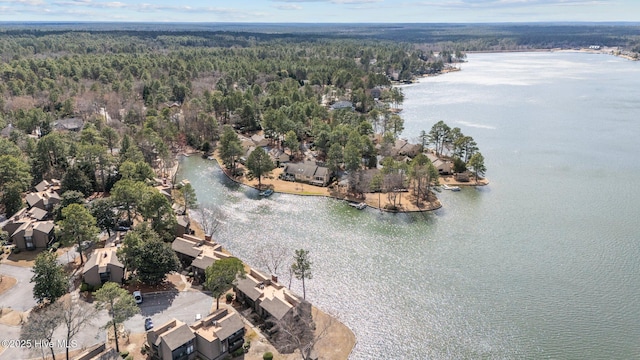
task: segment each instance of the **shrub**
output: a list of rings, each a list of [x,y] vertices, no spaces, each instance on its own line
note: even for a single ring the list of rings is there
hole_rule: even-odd
[[[272,360],[273,358],[273,354],[270,352],[265,352],[263,355],[263,360]]]
[[[120,351],[120,356],[124,359],[125,359],[129,356],[129,352],[127,351],[122,351],[121,353]]]
[[[80,287],[80,291],[83,292],[89,291],[91,290],[91,286],[88,284],[84,282],[83,282]]]
[[[233,301],[233,294],[229,293],[226,294],[226,299],[227,303],[229,303]]]
[[[16,254],[20,253],[21,250],[19,248],[15,247],[14,249],[13,247],[13,253]]]
[[[232,354],[233,357],[239,357],[244,355],[244,350],[241,346],[241,348],[236,349]]]
[[[126,356],[125,359],[126,360],[134,360],[134,359],[133,355],[130,354]]]

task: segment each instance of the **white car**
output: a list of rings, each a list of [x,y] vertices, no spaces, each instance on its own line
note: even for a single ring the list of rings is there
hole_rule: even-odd
[[[143,301],[142,296],[140,291],[134,291],[133,294],[134,299],[137,304],[141,304]]]

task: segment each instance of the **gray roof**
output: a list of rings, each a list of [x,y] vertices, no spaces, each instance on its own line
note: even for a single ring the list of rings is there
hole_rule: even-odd
[[[43,220],[48,214],[49,213],[45,210],[38,208],[31,208],[29,211],[30,217],[36,220]]]
[[[52,221],[39,221],[32,224],[34,229],[43,233],[48,234],[53,230],[54,226],[54,222]]]
[[[300,175],[309,177],[313,177],[318,167],[315,163],[292,163],[288,164],[284,170],[285,173],[296,175]]]
[[[65,119],[61,119],[56,121],[54,121],[53,127],[58,130],[64,130],[77,131],[83,128],[84,124],[83,120],[79,118],[69,118]]]
[[[218,322],[220,329],[215,331],[217,337],[222,341],[228,338],[235,333],[240,330],[244,327],[244,325],[241,319],[238,314],[234,312],[229,316]]]
[[[261,296],[262,292],[256,287],[257,282],[248,277],[243,278],[239,278],[237,284],[237,289],[243,293],[253,301],[255,301]]]
[[[40,183],[35,186],[36,191],[41,192],[46,190],[50,185],[46,180],[42,180]]]
[[[346,101],[339,101],[331,105],[331,109],[335,110],[340,109],[345,109],[349,108],[350,109],[354,109],[353,104],[352,102]]]
[[[162,335],[161,335],[159,339],[162,339],[169,348],[172,351],[178,348],[191,340],[195,339],[195,336],[189,326],[183,324],[179,326]]]
[[[213,264],[213,263],[217,260],[213,258],[208,256],[205,256],[201,257],[197,257],[192,261],[191,265],[197,268],[205,270],[205,269]]]
[[[106,255],[106,252],[110,251],[115,252],[109,256],[109,260],[108,264],[110,264],[124,269],[124,266],[117,257],[116,253],[116,248],[107,248],[105,249],[97,249],[89,258],[85,264],[83,268],[83,274],[90,270],[93,267],[98,265],[101,258]]]
[[[281,320],[287,313],[291,309],[291,305],[285,302],[284,300],[277,297],[270,298],[272,299],[266,298],[260,302],[260,306],[276,319]]]
[[[12,124],[7,125],[5,128],[0,131],[1,135],[1,136],[5,137],[9,137],[11,133],[14,129],[14,128]]]
[[[30,207],[37,203],[39,201],[43,199],[41,195],[38,193],[30,193],[26,195],[25,199],[27,203]]]
[[[180,237],[177,237],[172,243],[172,249],[177,252],[194,258],[200,254],[202,250],[194,247],[195,243],[187,240]]]

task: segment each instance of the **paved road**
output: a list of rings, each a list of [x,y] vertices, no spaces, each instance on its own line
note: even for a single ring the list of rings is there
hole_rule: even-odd
[[[0,305],[11,308],[18,311],[26,311],[36,305],[36,301],[33,297],[33,283],[30,283],[30,280],[33,275],[31,268],[21,267],[1,263],[0,266],[0,274],[9,276],[16,278],[17,282],[13,287],[6,292],[0,295]]]

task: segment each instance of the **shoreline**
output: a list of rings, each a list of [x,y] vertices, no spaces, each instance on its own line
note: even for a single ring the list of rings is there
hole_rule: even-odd
[[[400,197],[397,210],[392,210],[378,205],[379,201],[381,205],[386,203],[380,202],[382,196],[388,193],[365,193],[363,198],[355,198],[334,193],[329,187],[319,187],[312,185],[303,183],[286,181],[278,179],[277,174],[262,178],[262,188],[258,188],[257,180],[248,181],[243,177],[240,179],[232,177],[224,168],[216,150],[213,155],[206,158],[210,160],[214,160],[227,178],[235,183],[249,187],[257,190],[272,189],[274,192],[279,193],[303,196],[316,196],[335,199],[337,201],[343,201],[360,203],[363,202],[369,207],[382,212],[397,213],[418,213],[434,211],[444,207],[439,198],[434,201],[426,202],[421,203],[421,206],[416,206],[414,202],[410,202],[408,198],[401,195],[409,192],[400,192],[398,196]],[[453,179],[453,175],[448,175],[440,178],[442,184],[464,187],[475,187],[488,185],[489,181],[485,178],[481,179],[478,183],[470,182],[459,182]],[[273,170],[277,173],[282,171],[282,168],[277,168]],[[435,194],[433,190],[431,192]]]
[[[529,53],[546,52],[567,52],[574,53],[597,54],[608,55],[623,58],[630,61],[640,61],[640,58],[635,58],[628,54],[629,51],[619,49],[618,47],[603,47],[599,49],[579,48],[568,49],[564,48],[538,49],[523,49],[499,50],[466,51],[467,54],[480,54],[487,53],[485,54],[502,53],[524,53],[531,52]]]

